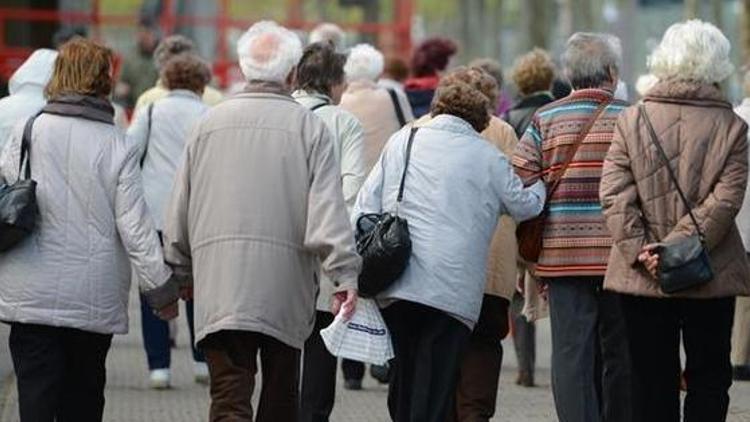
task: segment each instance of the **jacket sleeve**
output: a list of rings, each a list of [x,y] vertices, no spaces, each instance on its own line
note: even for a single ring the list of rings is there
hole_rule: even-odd
[[[498,153],[499,165],[495,166],[496,175],[492,179],[499,182],[499,191],[498,193],[503,205],[502,210],[507,213],[517,222],[521,222],[529,219],[535,217],[540,214],[544,207],[546,198],[546,190],[543,181],[538,180],[529,187],[525,187],[520,177],[514,171],[506,156]]]
[[[144,108],[135,112],[132,122],[126,131],[127,137],[128,145],[138,145],[138,160],[139,162],[145,151],[148,133],[148,123],[147,108]]]
[[[356,223],[360,216],[364,214],[377,213],[382,213],[383,174],[383,170],[385,163],[386,152],[388,143],[386,145],[377,163],[373,167],[370,173],[361,188],[351,214],[352,224],[356,231]]]
[[[321,123],[315,132],[308,163],[310,178],[306,232],[304,245],[320,257],[322,270],[334,284],[336,292],[357,287],[357,281],[361,265],[361,259],[355,250],[354,239],[342,193],[341,175],[334,155],[331,136]]]
[[[170,200],[165,212],[164,244],[166,261],[173,269],[179,279],[192,279],[192,266],[191,247],[189,239],[189,226],[188,218],[190,198],[190,176],[193,146],[198,134],[197,128],[188,143],[177,171]]]
[[[521,178],[526,186],[531,185],[542,178],[543,169],[542,152],[542,139],[536,115],[522,137],[516,146],[512,162],[516,172]]]
[[[709,251],[721,242],[731,227],[735,225],[735,218],[743,202],[748,178],[748,156],[747,125],[737,117],[726,135],[727,142],[731,142],[731,147],[726,158],[722,173],[709,195],[693,212],[703,232]],[[676,238],[683,237],[689,233],[695,233],[694,225],[689,214],[685,214],[663,241],[669,241]]]
[[[343,192],[347,209],[350,213],[362,184],[365,178],[365,166],[363,153],[364,133],[362,126],[353,116],[344,123],[344,134],[342,138],[341,153],[341,176]]]
[[[147,298],[150,305],[157,309],[177,300],[177,287],[171,279],[172,272],[165,263],[161,245],[143,195],[142,181],[138,166],[137,148],[131,146],[125,162],[120,171],[115,198],[115,213],[117,229],[123,245],[129,256],[135,276],[140,285],[140,289]]]
[[[18,178],[19,172],[20,148],[22,131],[21,123],[20,123],[14,127],[4,145],[0,151],[0,184],[8,183],[12,183]]]
[[[631,169],[631,159],[628,153],[626,142],[625,121],[624,117],[620,117],[616,125],[615,131],[611,145],[603,165],[603,171],[600,186],[600,199],[607,225],[615,245],[626,260],[632,265],[637,264],[637,259],[643,246],[647,243],[645,228],[641,217],[642,212],[639,206],[638,193],[634,176]]]

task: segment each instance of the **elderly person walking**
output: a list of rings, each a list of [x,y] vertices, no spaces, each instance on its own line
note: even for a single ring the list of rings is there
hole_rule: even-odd
[[[16,247],[0,255],[0,320],[11,324],[9,344],[17,381],[21,421],[98,421],[102,419],[106,375],[105,362],[113,334],[125,334],[128,329],[128,301],[132,266],[142,292],[163,317],[174,316],[177,295],[176,284],[168,282],[172,273],[165,264],[157,236],[145,202],[138,167],[139,147],[128,142],[113,122],[114,112],[108,100],[113,84],[111,66],[114,54],[108,49],[85,39],[74,39],[60,49],[46,94],[49,99],[40,116],[17,125],[0,157],[0,185],[18,180],[22,141],[26,132],[30,143],[30,156],[24,167],[30,166],[31,177],[37,181],[38,222],[36,230]]]
[[[736,303],[732,339],[732,352],[731,359],[733,367],[733,379],[741,381],[750,381],[750,297],[738,297]],[[750,255],[750,194],[746,191],[743,204],[737,216],[736,220],[746,253]],[[746,71],[744,78],[744,89],[746,97],[738,107],[734,110],[746,123],[750,123],[750,71]]]
[[[464,351],[479,317],[486,283],[486,266],[490,242],[500,215],[507,214],[520,221],[536,216],[543,206],[544,188],[540,182],[525,190],[506,158],[478,134],[489,124],[490,100],[458,74],[439,85],[431,113],[433,120],[418,129],[404,128],[391,138],[362,189],[353,213],[353,221],[363,214],[399,211],[400,216],[408,220],[412,243],[412,254],[405,272],[393,285],[376,297],[384,307],[383,313],[391,333],[396,355],[388,401],[391,418],[397,421],[444,422],[451,412]],[[396,201],[408,149],[410,153],[402,202]],[[408,139],[413,139],[413,148],[407,148]]]
[[[414,119],[411,108],[406,100],[402,103],[396,90],[388,88],[379,87],[376,83],[383,71],[384,57],[378,50],[367,44],[359,44],[351,49],[344,68],[348,86],[341,99],[341,108],[351,112],[362,124],[364,131],[364,156],[366,172],[369,172],[377,161],[387,140],[404,125]]]
[[[345,88],[344,67],[346,56],[337,52],[330,42],[307,45],[297,66],[295,82],[297,89],[292,95],[299,103],[310,110],[321,119],[332,135],[333,151],[343,188],[345,212],[350,211],[366,175],[362,155],[364,133],[358,119],[337,105]],[[305,343],[301,393],[301,421],[327,421],[334,406],[337,360],[325,347],[319,331],[332,323],[335,316],[331,311],[330,301],[332,292],[330,281],[324,275],[316,306],[314,330]],[[364,371],[361,364],[344,360],[342,364],[346,388],[360,389]]]
[[[160,42],[153,53],[153,61],[159,74],[161,74],[165,66],[173,57],[184,54],[191,54],[198,55],[193,41],[182,35],[171,35]],[[164,82],[160,77],[155,85],[144,92],[138,97],[134,110],[134,114],[147,107],[152,103],[169,95],[169,89],[164,86]],[[223,99],[223,95],[217,90],[209,85],[206,85],[202,95],[202,100],[206,105],[211,106],[218,104]]]
[[[200,100],[205,87],[212,77],[208,65],[195,55],[183,54],[173,58],[163,66],[159,79],[169,91],[167,96],[140,110],[128,131],[129,141],[140,146],[142,151],[140,158],[146,200],[160,234],[164,227],[164,210],[172,188],[177,167],[182,157],[189,131],[209,108]],[[149,385],[155,389],[168,388],[171,383],[170,362],[170,340],[168,324],[156,317],[146,301],[141,296],[141,317],[142,333],[149,371]],[[189,299],[186,303],[186,312],[194,364],[194,380],[200,383],[208,383],[208,370],[203,355],[194,346],[193,313],[193,302]]]
[[[612,97],[617,83],[620,58],[614,49],[607,34],[576,33],[568,40],[562,59],[565,75],[575,89],[571,95],[538,109],[520,141],[513,160],[516,170],[528,184],[542,179],[550,188],[559,177],[560,181],[557,189],[549,193],[541,254],[532,273],[548,288],[552,336],[552,386],[558,417],[561,422],[629,420],[629,396],[628,361],[624,346],[625,335],[617,295],[601,291],[612,242],[599,201],[599,185],[604,158],[614,135],[614,123],[627,104]],[[597,365],[600,355],[603,365]]]
[[[731,381],[730,342],[736,295],[750,295],[750,273],[742,240],[734,219],[743,202],[748,174],[747,124],[733,112],[718,85],[734,72],[730,60],[730,43],[716,26],[696,20],[670,26],[648,61],[650,71],[661,81],[648,91],[642,106],[629,108],[617,122],[616,133],[606,160],[601,185],[601,197],[608,224],[616,245],[611,252],[604,288],[621,293],[631,352],[636,394],[633,404],[637,420],[679,421],[680,415],[680,338],[687,356],[685,374],[687,385],[684,408],[684,421],[724,421],[727,414]],[[660,244],[678,241],[692,235],[702,235],[715,277],[707,283],[667,295],[659,282]],[[661,155],[662,148],[668,160]],[[681,198],[681,189],[687,204]]]
[[[164,232],[167,259],[181,275],[193,274],[196,342],[205,354],[210,373],[211,421],[298,421],[300,351],[312,331],[321,268],[332,284],[334,314],[342,307],[348,316],[355,310],[357,278],[361,262],[354,249],[354,240],[342,193],[340,167],[334,154],[333,139],[324,122],[289,96],[293,72],[302,54],[301,42],[294,33],[268,20],[254,24],[238,41],[237,51],[242,71],[248,82],[246,90],[210,109],[188,138],[183,162],[177,174]],[[254,420],[251,399],[255,384],[258,354],[261,362],[263,386],[257,414]]]
[[[436,37],[425,40],[417,46],[412,54],[410,63],[411,77],[404,82],[404,89],[414,114],[418,118],[428,114],[438,84],[442,73],[446,70],[452,56],[456,54],[458,48],[455,42],[447,38]]]
[[[15,71],[8,82],[9,96],[0,99],[0,151],[11,134],[12,130],[17,123],[26,119],[37,113],[47,103],[44,94],[44,89],[52,74],[54,62],[57,56],[57,51],[46,49],[38,49]]]

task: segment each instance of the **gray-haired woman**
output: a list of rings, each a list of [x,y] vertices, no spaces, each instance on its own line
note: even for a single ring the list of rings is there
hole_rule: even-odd
[[[732,74],[729,40],[712,24],[694,20],[671,26],[649,60],[650,71],[660,80],[646,95],[643,108],[633,107],[624,112],[617,123],[616,133],[605,162],[601,184],[601,198],[607,222],[616,246],[612,248],[604,288],[621,293],[633,367],[636,420],[678,421],[680,417],[680,338],[687,354],[685,377],[687,384],[684,412],[686,421],[724,421],[727,414],[732,373],[729,356],[735,296],[750,294],[749,270],[742,243],[734,218],[742,203],[748,176],[747,125],[733,111],[717,84]],[[715,276],[709,283],[671,294],[664,293],[659,281],[660,250],[657,242],[674,242],[696,234],[703,234]],[[684,192],[687,204],[681,199],[677,184]],[[650,120],[655,136],[649,131]],[[667,158],[661,156],[659,144]]]

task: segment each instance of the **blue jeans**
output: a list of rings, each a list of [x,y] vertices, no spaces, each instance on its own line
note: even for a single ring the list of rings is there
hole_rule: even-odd
[[[162,320],[157,317],[142,295],[140,295],[142,330],[144,345],[146,351],[149,370],[170,368],[171,359],[169,328],[168,322]],[[195,347],[194,340],[193,305],[193,300],[185,301],[186,315],[189,329],[190,343],[194,361],[199,362],[205,362],[205,358],[201,352]]]

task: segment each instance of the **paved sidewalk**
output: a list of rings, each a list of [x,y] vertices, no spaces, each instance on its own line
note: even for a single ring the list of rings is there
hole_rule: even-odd
[[[137,298],[133,295],[130,308],[131,334],[116,337],[108,359],[108,381],[106,395],[105,421],[112,422],[187,422],[208,420],[208,391],[206,387],[195,384],[192,379],[192,364],[187,343],[187,327],[181,314],[178,349],[173,351],[173,389],[166,391],[152,391],[147,388],[147,373],[144,353],[141,344],[139,315]],[[551,392],[549,388],[549,324],[540,324],[538,332],[539,337],[538,364],[541,368],[538,373],[539,387],[528,389],[515,386],[512,381],[515,371],[515,357],[510,342],[505,342],[506,353],[498,402],[498,414],[492,421],[535,422],[555,421]],[[352,392],[339,389],[336,406],[331,422],[375,422],[388,421],[386,405],[386,388],[377,384],[373,379],[366,379],[364,391]],[[732,404],[729,422],[750,421],[750,383],[737,383],[732,390]],[[0,422],[18,422],[16,393],[13,383],[0,384],[0,405],[5,404],[0,413]],[[7,342],[0,346],[0,360],[7,360]]]

